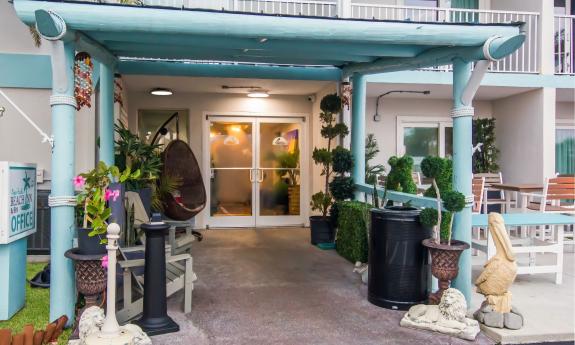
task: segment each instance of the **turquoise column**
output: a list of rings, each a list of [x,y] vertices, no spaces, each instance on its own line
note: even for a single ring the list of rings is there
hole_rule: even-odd
[[[354,73],[352,77],[352,98],[351,131],[351,149],[354,159],[354,166],[352,172],[353,183],[360,184],[365,183],[365,112],[366,90],[366,80],[365,75]]]
[[[113,67],[100,63],[100,93],[99,134],[99,160],[104,162],[108,165],[114,165],[114,72]]]
[[[466,196],[466,206],[462,211],[455,214],[453,225],[453,234],[451,238],[469,243],[471,243],[471,202],[473,201],[472,190],[472,119],[474,112],[473,106],[463,104],[461,98],[464,89],[471,75],[471,70],[472,64],[456,58],[453,62],[453,109],[451,115],[453,119],[453,183],[454,189],[460,192]],[[469,306],[471,299],[471,288],[472,273],[471,252],[469,248],[462,253],[459,263],[459,274],[452,283],[453,287],[461,291],[464,295]]]
[[[63,56],[53,54],[53,87],[50,101],[52,112],[52,130],[54,138],[51,167],[51,197],[74,197],[73,179],[75,171],[75,127],[76,101],[74,97],[74,76],[73,69],[75,49],[72,42],[63,43],[58,42],[52,44],[63,44]],[[75,208],[73,204],[51,207],[51,277],[50,300],[50,322],[64,314],[68,316],[71,324],[74,319],[74,310],[76,298],[73,261],[64,257],[64,253],[72,247],[75,233]]]

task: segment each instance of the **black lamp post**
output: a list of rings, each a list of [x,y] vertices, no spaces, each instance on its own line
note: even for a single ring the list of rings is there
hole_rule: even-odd
[[[172,320],[167,314],[166,287],[165,235],[170,226],[160,220],[156,222],[153,216],[151,223],[142,224],[141,229],[146,233],[145,256],[144,297],[143,317],[135,322],[146,333],[150,336],[180,331],[179,325]]]

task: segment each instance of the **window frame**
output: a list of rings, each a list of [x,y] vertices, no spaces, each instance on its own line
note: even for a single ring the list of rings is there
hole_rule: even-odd
[[[449,127],[453,128],[453,122],[451,117],[427,116],[396,116],[396,156],[403,156],[406,151],[404,143],[404,129],[407,127],[430,128],[438,128],[438,151],[439,157],[445,158],[445,129]]]

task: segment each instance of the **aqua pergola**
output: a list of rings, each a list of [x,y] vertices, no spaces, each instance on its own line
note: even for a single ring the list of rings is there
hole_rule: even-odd
[[[74,171],[75,129],[75,100],[73,96],[73,60],[75,51],[86,51],[100,62],[100,159],[113,165],[113,76],[115,71],[131,74],[145,74],[346,81],[351,79],[353,86],[351,140],[354,157],[364,157],[366,75],[371,74],[453,64],[454,172],[454,186],[471,201],[471,121],[473,113],[471,102],[490,61],[502,58],[519,48],[525,39],[520,24],[428,23],[292,17],[197,10],[137,7],[121,5],[23,0],[14,0],[14,6],[20,19],[27,24],[35,24],[44,38],[52,41],[53,94],[51,98],[54,145],[52,164],[52,196],[64,197],[73,195],[72,179]],[[52,281],[50,315],[52,320],[65,313],[72,321],[74,312],[74,284],[72,263],[62,255],[71,247],[74,227],[74,205],[52,207]],[[470,254],[468,250],[461,258],[459,275],[453,283],[469,299],[471,292],[471,269]],[[455,217],[454,238],[469,242],[471,238],[471,208],[467,207]],[[435,207],[435,200],[391,192],[387,196],[399,201],[411,200],[416,205]],[[361,190],[366,190],[364,163],[360,158],[355,165],[352,178]],[[470,69],[476,60],[474,72]]]

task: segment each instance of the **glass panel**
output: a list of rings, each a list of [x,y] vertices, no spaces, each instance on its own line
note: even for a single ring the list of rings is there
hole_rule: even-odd
[[[167,145],[172,140],[177,138],[188,143],[188,112],[185,110],[139,110],[138,132],[141,138],[144,138],[149,143],[160,128],[175,112],[179,113],[178,118],[175,118],[166,125],[167,133],[164,135],[160,135],[156,143]]]
[[[299,176],[299,169],[294,169],[287,173],[286,170],[274,169],[262,169],[260,172],[259,192],[260,196],[260,211],[259,215],[264,216],[291,215],[300,215],[300,187],[299,182],[295,184],[291,183],[289,175],[291,174]]]
[[[556,172],[560,174],[575,174],[575,129],[556,129],[556,147],[555,151],[556,159]]]
[[[264,168],[259,171],[260,216],[278,215],[300,215],[300,157],[299,153],[300,123],[260,123],[260,150],[259,167]]]
[[[252,123],[224,122],[212,122],[210,125],[210,163],[212,168],[252,168]]]
[[[453,128],[451,127],[445,127],[444,139],[445,155],[446,157],[451,158],[453,155]]]
[[[211,216],[252,216],[252,183],[250,180],[250,173],[251,169],[212,169],[212,173],[210,187],[210,212]]]
[[[415,171],[420,171],[419,165],[424,158],[428,156],[436,156],[439,154],[438,149],[438,134],[439,128],[419,127],[404,127],[404,138],[405,154],[412,156],[414,160]]]

